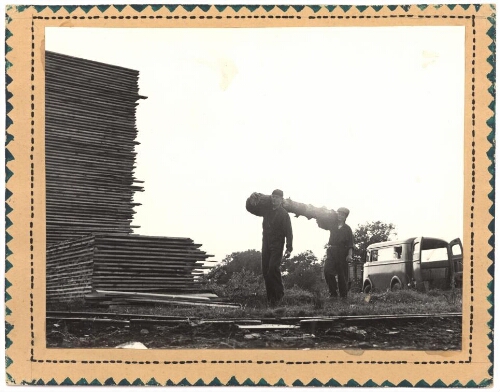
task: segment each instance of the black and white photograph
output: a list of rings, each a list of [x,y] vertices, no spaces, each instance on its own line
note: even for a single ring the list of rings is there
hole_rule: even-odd
[[[335,349],[455,351],[462,349],[462,306],[464,206],[464,26],[437,26],[236,28],[78,28],[69,24],[45,29],[46,323],[47,348],[226,349]]]

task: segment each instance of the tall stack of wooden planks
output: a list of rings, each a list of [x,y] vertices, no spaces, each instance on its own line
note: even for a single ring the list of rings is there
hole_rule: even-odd
[[[137,132],[135,120],[137,101],[143,97],[138,94],[139,71],[46,51],[45,58],[45,106],[46,118],[45,122],[46,178],[46,224],[48,244],[68,240],[92,233],[131,233],[133,229],[131,225],[136,204],[133,200],[134,193],[142,190],[133,174],[136,156],[135,149]]]
[[[131,234],[134,228],[131,224],[137,203],[133,202],[134,193],[143,189],[134,175],[136,156],[136,108],[140,99],[138,84],[139,71],[46,51],[45,56],[45,89],[46,209],[47,261],[46,267],[47,303],[87,298],[119,297],[120,301],[126,300],[127,292],[143,301],[143,296],[182,294],[185,301],[187,294],[199,293],[201,289],[199,278],[203,273],[209,255],[199,249],[201,245],[188,238],[156,237]]]

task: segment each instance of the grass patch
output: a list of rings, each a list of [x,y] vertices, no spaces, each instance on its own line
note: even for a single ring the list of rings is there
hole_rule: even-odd
[[[242,297],[242,307],[238,309],[162,305],[140,306],[112,306],[106,309],[90,307],[81,303],[67,304],[58,307],[50,306],[48,310],[56,309],[77,311],[82,310],[104,312],[177,316],[183,318],[219,319],[238,318],[267,318],[300,317],[386,314],[433,314],[453,312],[460,312],[462,308],[462,291],[457,288],[454,292],[450,291],[433,290],[426,293],[409,290],[403,290],[395,292],[377,292],[366,295],[362,293],[350,293],[346,300],[328,298],[326,289],[318,292],[314,293],[294,287],[294,288],[286,290],[284,298],[279,306],[275,308],[267,308],[264,292],[253,294],[247,298]]]

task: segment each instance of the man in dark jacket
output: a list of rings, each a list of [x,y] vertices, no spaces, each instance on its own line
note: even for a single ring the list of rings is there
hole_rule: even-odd
[[[323,229],[331,231],[327,248],[327,255],[324,267],[324,274],[326,282],[328,286],[331,297],[337,297],[339,293],[341,298],[346,298],[348,290],[348,263],[352,261],[352,257],[354,244],[352,230],[345,222],[349,214],[349,209],[342,207],[337,210],[336,218],[333,214],[332,219],[317,219],[318,226]],[[338,285],[336,278],[338,276]]]
[[[281,300],[284,295],[284,289],[281,276],[280,265],[282,258],[288,258],[293,250],[292,244],[293,236],[291,222],[288,212],[283,207],[283,192],[277,189],[272,192],[270,204],[263,204],[259,203],[259,196],[256,192],[247,200],[246,207],[249,212],[255,215],[263,217],[262,261],[262,271],[265,283],[267,294],[267,299],[270,305],[274,306]],[[283,253],[286,238],[286,253]]]

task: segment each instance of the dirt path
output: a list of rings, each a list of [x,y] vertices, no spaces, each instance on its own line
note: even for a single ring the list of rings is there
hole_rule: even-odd
[[[145,327],[131,328],[127,326],[103,325],[95,325],[91,323],[47,323],[47,347],[95,348],[112,347],[129,342],[140,342],[149,348],[187,349],[200,348],[240,349],[249,348],[302,349],[388,349],[423,350],[461,350],[461,318],[426,318],[417,320],[385,320],[358,322],[338,322],[328,326],[311,326],[294,329],[257,331],[243,328],[238,328],[234,325],[214,325],[208,324],[194,325],[160,325],[150,324]]]

